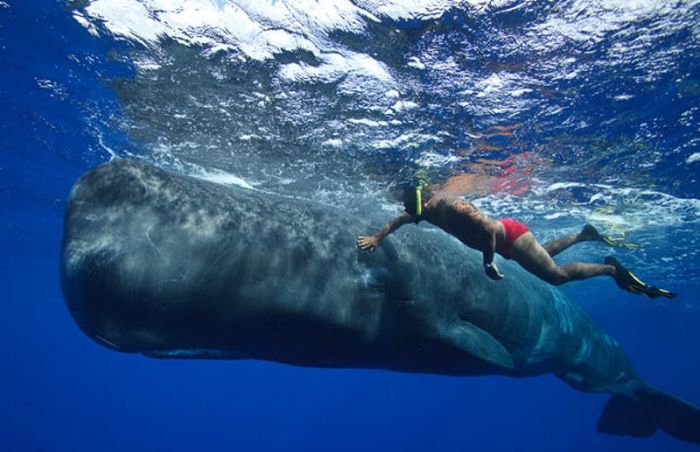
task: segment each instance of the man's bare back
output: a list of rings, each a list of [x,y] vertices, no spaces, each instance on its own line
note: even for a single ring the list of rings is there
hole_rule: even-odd
[[[501,225],[496,221],[489,218],[481,212],[471,203],[463,199],[444,196],[435,196],[426,203],[422,219],[440,228],[454,236],[467,246],[482,251],[488,247],[492,237],[499,233],[503,233]]]

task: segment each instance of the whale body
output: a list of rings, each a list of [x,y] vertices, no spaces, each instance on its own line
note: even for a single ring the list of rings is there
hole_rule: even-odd
[[[622,435],[649,436],[659,428],[680,439],[700,444],[700,411],[692,405],[644,384],[617,343],[596,326],[586,313],[553,288],[514,265],[507,265],[507,279],[493,282],[483,274],[480,254],[459,244],[455,239],[436,229],[407,227],[385,240],[375,253],[358,252],[354,238],[376,227],[343,211],[317,203],[244,188],[225,186],[166,171],[140,161],[117,159],[88,171],[73,187],[67,203],[60,267],[64,299],[76,323],[86,335],[107,348],[162,358],[252,359],[272,360],[300,366],[372,368],[452,375],[504,375],[521,377],[552,373],[578,390],[613,393],[597,425],[600,432]]]

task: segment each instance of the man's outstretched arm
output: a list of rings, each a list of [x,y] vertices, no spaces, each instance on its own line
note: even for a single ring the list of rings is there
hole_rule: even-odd
[[[376,234],[372,236],[360,236],[357,240],[357,245],[360,249],[372,252],[377,248],[380,240],[403,225],[414,221],[414,217],[404,211],[402,214],[393,219],[388,223]]]

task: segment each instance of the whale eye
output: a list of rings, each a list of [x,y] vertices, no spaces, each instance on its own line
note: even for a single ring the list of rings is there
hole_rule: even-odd
[[[384,267],[377,267],[366,270],[361,279],[363,284],[366,288],[378,290],[385,293],[389,288],[391,280],[393,279],[390,271]]]
[[[395,302],[407,303],[413,303],[413,300],[406,290],[395,272],[383,266],[381,267],[374,267],[366,270],[361,278],[362,286],[368,291],[376,295],[380,295],[383,299],[392,300]]]

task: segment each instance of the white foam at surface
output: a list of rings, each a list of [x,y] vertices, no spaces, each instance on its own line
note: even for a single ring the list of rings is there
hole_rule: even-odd
[[[489,77],[478,82],[475,88],[477,93],[477,97],[485,97],[493,93],[501,90],[507,83],[505,78],[497,73],[492,73]]]
[[[427,20],[436,19],[452,9],[461,8],[466,8],[475,13],[482,13],[490,9],[500,9],[514,5],[513,10],[523,3],[521,0],[402,0],[359,0],[355,2],[362,7],[371,11],[376,15],[388,17],[394,20],[409,20],[414,19]]]
[[[293,81],[311,81],[332,82],[350,74],[352,78],[344,88],[353,90],[352,82],[372,77],[387,87],[395,85],[393,78],[383,64],[368,55],[353,52],[330,41],[327,35],[336,31],[361,33],[365,30],[367,21],[380,21],[383,16],[395,20],[417,19],[424,20],[436,19],[451,9],[468,6],[478,11],[487,7],[497,8],[512,2],[489,2],[485,0],[473,0],[465,2],[411,0],[371,1],[330,0],[319,2],[312,0],[240,0],[235,2],[212,0],[94,0],[82,11],[74,12],[73,17],[91,33],[96,34],[98,23],[115,36],[135,41],[147,47],[154,47],[167,38],[184,45],[203,47],[205,56],[237,48],[242,57],[262,62],[283,51],[303,50],[311,52],[322,64],[289,63],[281,68],[281,76]],[[411,57],[407,64],[413,68],[424,69],[426,65],[417,57]],[[153,65],[138,66],[144,70],[155,69]]]
[[[314,82],[331,83],[342,79],[341,91],[372,96],[380,89],[398,86],[391,73],[381,62],[369,55],[352,51],[332,41],[328,36],[333,32],[364,33],[367,22],[389,18],[393,20],[433,20],[453,9],[462,9],[478,14],[489,10],[503,12],[521,7],[521,2],[476,0],[456,2],[433,0],[369,0],[365,1],[333,0],[318,2],[311,0],[242,0],[236,1],[194,0],[94,0],[83,12],[74,12],[74,18],[92,33],[97,33],[97,21],[113,34],[150,46],[156,46],[163,39],[168,38],[187,46],[203,46],[205,55],[237,49],[244,58],[262,61],[272,58],[280,52],[302,50],[312,53],[320,64],[297,62],[283,65],[279,71],[282,78],[294,82]],[[596,42],[615,32],[624,32],[628,24],[654,17],[672,16],[678,12],[670,2],[648,2],[633,0],[608,0],[597,2],[577,0],[555,8],[544,20],[530,27],[527,32],[533,36],[524,45],[540,46],[542,50],[554,50],[569,41]],[[501,95],[517,99],[531,91],[526,81],[497,72],[478,82],[472,93],[488,102],[480,108],[493,113],[513,115],[520,109],[518,103],[505,108]],[[576,68],[552,76],[561,79],[574,79],[580,75]],[[406,65],[424,70],[426,66],[418,56],[411,56]],[[649,46],[647,35],[637,37],[640,46]],[[154,65],[141,65],[142,70],[155,69]],[[626,94],[621,94],[615,100],[627,100]],[[616,52],[637,51],[619,48]]]
[[[94,36],[99,37],[99,33],[95,25],[91,23],[84,17],[82,13],[78,11],[73,11],[73,18],[81,25],[88,30],[89,33]],[[3,4],[3,2],[0,2],[0,8]],[[8,7],[10,5],[5,5]]]
[[[193,173],[191,175],[204,180],[224,185],[234,185],[249,189],[254,189],[254,187],[243,179],[239,177],[223,171],[214,169],[210,169],[199,173]]]
[[[383,64],[364,54],[347,51],[345,52],[326,55],[323,64],[317,66],[304,63],[290,63],[282,66],[279,73],[282,78],[295,82],[317,82],[330,83],[346,78],[340,86],[359,86],[363,80],[374,79],[382,86],[392,88],[395,84],[393,78]]]
[[[414,109],[418,107],[418,104],[414,102],[410,101],[398,101],[390,108],[395,112],[399,112],[405,110],[410,110]]]
[[[627,25],[654,16],[670,14],[675,6],[669,2],[654,2],[634,0],[609,0],[598,2],[591,2],[587,0],[578,0],[568,5],[566,16],[550,15],[548,19],[534,27],[534,30],[544,36],[563,44],[566,38],[576,41],[599,41],[605,38],[606,34],[622,29]]]
[[[242,0],[236,1],[202,0],[94,0],[82,12],[74,12],[73,17],[92,33],[96,33],[95,23],[99,22],[113,34],[153,47],[165,37],[186,45],[207,47],[205,54],[223,50],[238,49],[247,59],[266,60],[283,51],[307,50],[322,62],[320,67],[305,65],[290,65],[283,72],[291,80],[334,81],[348,73],[376,77],[385,83],[392,78],[382,64],[365,54],[362,58],[330,41],[329,34],[335,31],[361,33],[365,31],[367,21],[378,21],[385,17],[394,20],[434,20],[451,10],[463,9],[475,14],[491,11],[503,12],[520,8],[525,3],[512,0],[493,1],[483,0],[453,1],[441,0],[369,0],[353,2],[349,0],[329,0],[318,2],[311,0]],[[575,0],[555,7],[544,20],[528,28],[527,33],[533,36],[523,43],[543,51],[551,51],[571,40],[582,42],[599,42],[611,33],[626,33],[628,25],[651,18],[672,18],[691,8],[678,8],[671,2],[656,2],[633,0],[611,0],[599,1]],[[654,29],[647,34],[635,37],[636,46],[649,47]],[[495,84],[498,80],[487,80],[481,97],[502,87]],[[406,64],[422,70],[426,65],[415,55]],[[630,47],[611,50],[614,54],[639,53],[639,49]],[[520,87],[511,87],[511,96],[520,96],[526,92]],[[578,71],[569,71],[565,78],[576,78]],[[663,64],[662,57],[647,64]],[[687,6],[698,4],[692,0]]]
[[[520,74],[516,74],[502,71],[503,72],[493,73],[477,82],[473,89],[466,89],[464,93],[474,94],[479,98],[493,98],[501,96],[512,97],[519,97],[533,90],[523,84],[536,83]]]
[[[168,38],[185,45],[206,47],[209,53],[236,48],[247,58],[260,61],[266,60],[283,51],[305,50],[310,52],[322,62],[319,66],[294,63],[283,66],[281,72],[282,77],[295,81],[317,81],[332,82],[349,74],[357,78],[374,78],[389,85],[393,78],[383,65],[371,57],[340,48],[325,37],[328,33],[339,30],[356,33],[364,31],[366,20],[378,20],[372,13],[344,0],[320,2],[310,0],[280,1],[251,1],[227,2],[203,0],[95,0],[85,10],[87,18],[77,11],[73,17],[89,30],[97,30],[87,19],[100,22],[114,35],[138,42],[147,47],[156,46],[163,39]]]
[[[395,20],[400,19],[427,18],[437,18],[448,7],[450,2],[444,1],[406,0],[391,2],[370,1],[362,2],[367,7],[376,10],[377,14],[390,17]]]
[[[575,182],[557,182],[541,188],[539,189],[543,192],[549,192],[557,190],[564,189],[582,187],[586,187],[589,185]],[[602,185],[598,184],[596,187],[608,189],[612,187],[606,185]]]
[[[425,64],[417,57],[410,57],[407,66],[422,70],[426,68]]]
[[[166,30],[160,21],[153,19],[149,16],[149,12],[145,5],[136,0],[102,0],[91,3],[86,10],[87,15],[94,20],[104,21],[105,25],[112,34],[139,42],[145,45],[157,42],[160,36],[164,35]]]
[[[522,89],[517,89],[510,91],[510,95],[514,97],[520,97],[525,94],[532,92],[532,90],[528,88],[520,88]]]
[[[105,27],[113,34],[137,41],[147,46],[157,45],[160,39],[167,37],[186,45],[203,45],[230,44],[226,38],[251,51],[248,56],[252,58],[260,58],[260,49],[251,47],[250,43],[255,41],[263,30],[261,26],[250,18],[243,9],[225,2],[217,3],[204,0],[175,0],[169,1],[149,0],[145,1],[129,0],[99,0],[91,3],[85,10],[89,17],[103,22]],[[218,41],[213,35],[220,35],[224,41]],[[216,33],[206,33],[206,31],[216,31]]]
[[[340,139],[329,139],[322,142],[322,146],[338,147],[342,146],[344,140]]]
[[[622,231],[631,231],[642,230],[649,227],[676,227],[680,224],[691,225],[700,225],[700,200],[692,198],[679,198],[657,191],[633,188],[617,188],[611,185],[601,184],[585,184],[574,182],[561,182],[543,185],[534,182],[533,195],[526,198],[509,196],[491,196],[475,200],[475,204],[490,215],[500,216],[511,214],[551,220],[562,218],[579,218],[583,220],[597,222]],[[556,201],[556,192],[568,192],[573,189],[584,189],[591,194],[586,199],[572,203],[567,201],[565,215],[562,215],[562,204]]]
[[[133,58],[132,61],[137,68],[142,71],[153,71],[159,69],[162,65],[160,64],[152,58],[143,55]]]
[[[386,126],[389,124],[385,121],[376,121],[365,118],[350,118],[348,121],[353,124],[359,124],[368,126],[373,127],[377,127]]]
[[[406,149],[418,147],[419,145],[428,141],[442,142],[443,141],[440,137],[432,135],[411,132],[402,134],[392,139],[384,139],[373,141],[370,145],[376,149],[390,149],[395,148],[402,149]]]
[[[460,157],[453,155],[443,155],[432,152],[427,152],[422,155],[417,161],[416,163],[424,167],[440,167],[460,161],[461,159]]]
[[[396,89],[392,89],[387,91],[383,94],[388,98],[398,98],[400,95],[399,91],[395,90]]]

